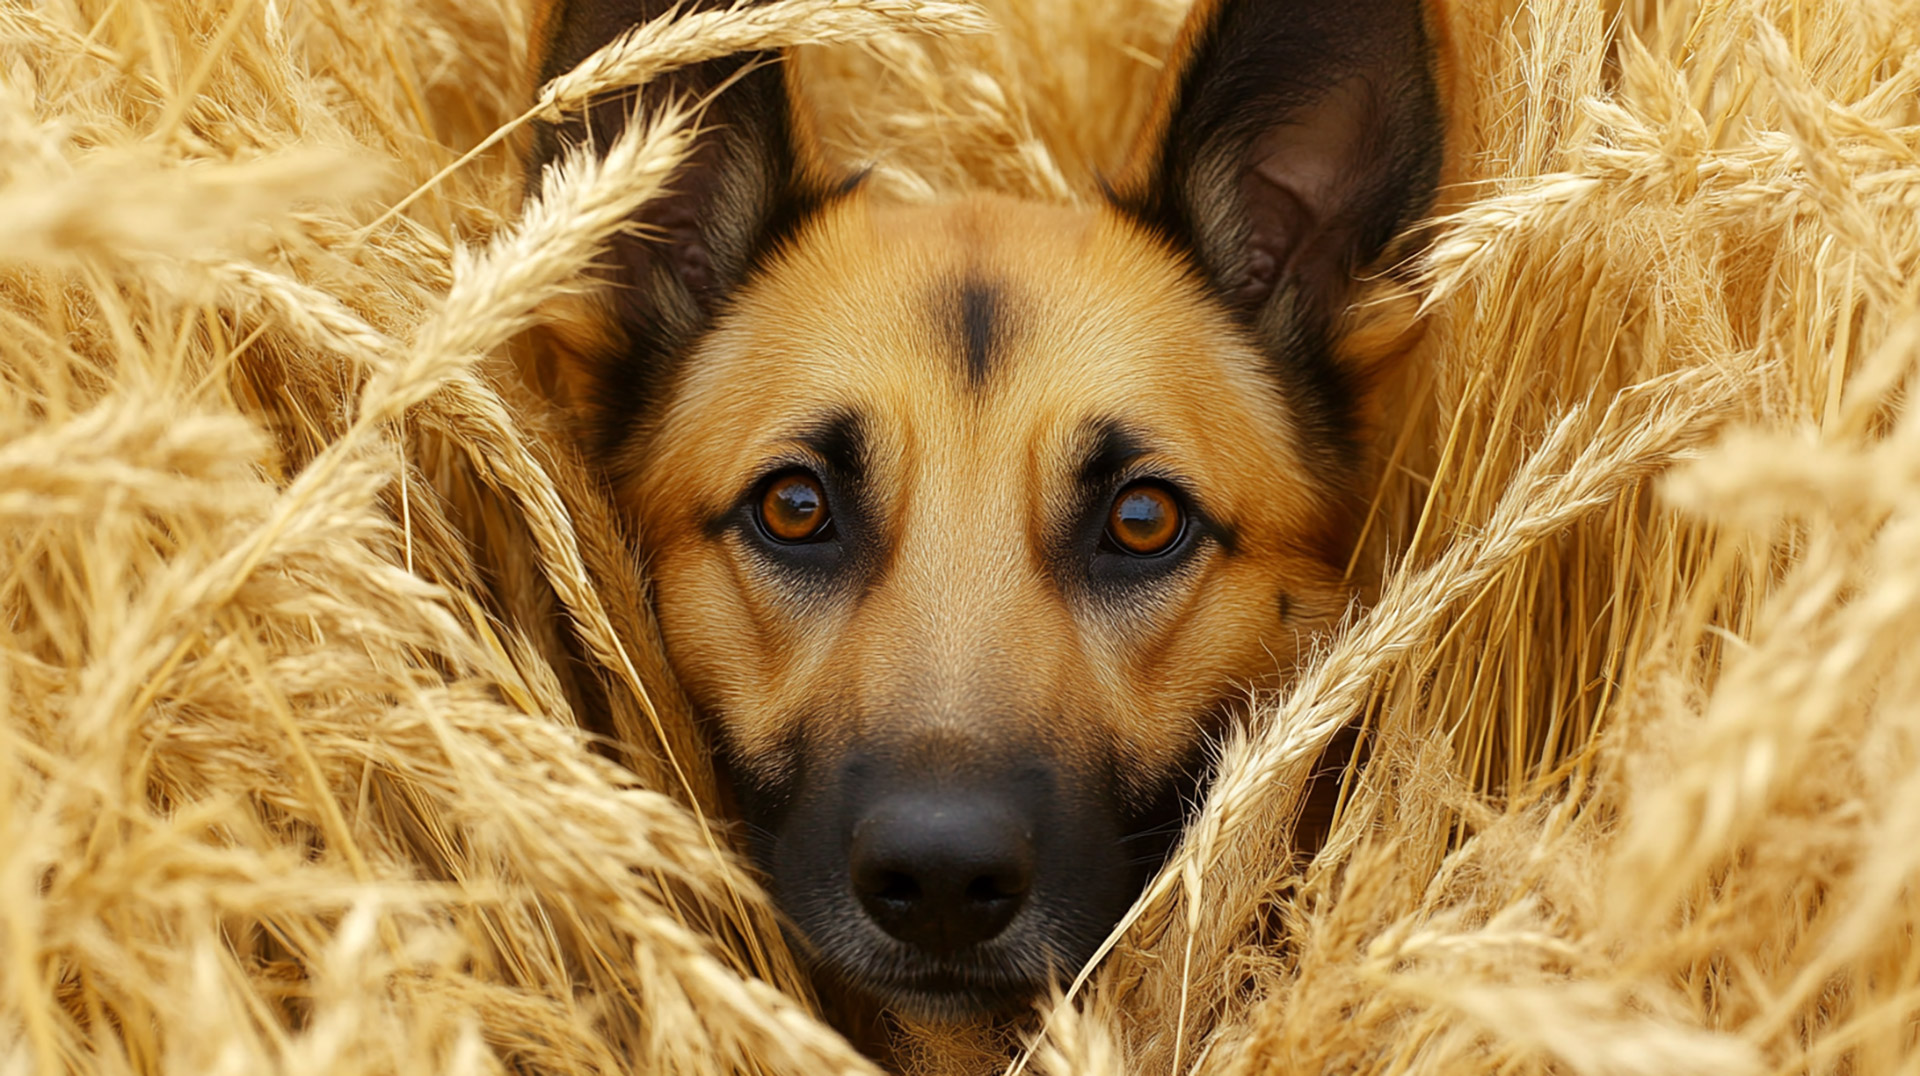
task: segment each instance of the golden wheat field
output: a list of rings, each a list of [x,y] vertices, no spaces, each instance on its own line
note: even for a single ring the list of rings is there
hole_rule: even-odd
[[[793,47],[825,152],[904,200],[985,187],[1049,200],[1092,200],[1147,104],[1183,0],[792,0],[654,25],[546,87],[531,84],[525,0],[0,0],[0,1073],[873,1073],[876,1067],[820,1021],[773,912],[715,814],[713,775],[653,635],[643,577],[602,494],[516,358],[524,338],[673,168],[694,119],[675,113],[523,189],[515,148],[527,122],[689,61],[750,47]],[[1371,288],[1356,332],[1421,330],[1384,407],[1371,513],[1351,574],[1366,600],[1231,743],[1186,839],[1097,964],[1023,1028],[896,1028],[895,1066],[932,1073],[1289,1073],[1920,1073],[1920,419],[1910,400],[1920,348],[1920,12],[1913,0],[1454,0],[1437,9],[1450,99],[1448,182],[1419,261]],[[1331,735],[1364,712],[1370,760],[1346,777],[1333,836],[1310,858],[1289,849],[1297,790]]]

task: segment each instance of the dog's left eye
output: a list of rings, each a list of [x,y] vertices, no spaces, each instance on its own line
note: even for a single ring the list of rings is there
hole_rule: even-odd
[[[1107,524],[1107,536],[1116,547],[1136,556],[1157,556],[1175,544],[1183,532],[1184,522],[1179,503],[1171,491],[1156,482],[1138,482],[1121,490],[1110,507]]]
[[[771,538],[784,543],[801,543],[821,536],[826,532],[830,517],[825,492],[820,482],[814,475],[804,472],[792,472],[775,478],[767,487],[761,498],[758,514],[761,527]]]

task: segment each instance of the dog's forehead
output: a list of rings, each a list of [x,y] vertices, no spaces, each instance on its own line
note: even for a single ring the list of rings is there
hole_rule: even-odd
[[[673,441],[704,441],[702,472],[737,480],[761,466],[767,454],[831,418],[853,416],[874,441],[908,457],[963,459],[982,480],[996,470],[1031,472],[1034,454],[1069,457],[1097,427],[1125,429],[1144,446],[1194,468],[1229,460],[1273,474],[1292,473],[1286,404],[1248,346],[1182,263],[1116,214],[982,197],[938,207],[877,208],[857,199],[831,208],[765,269],[690,361],[667,419]]]

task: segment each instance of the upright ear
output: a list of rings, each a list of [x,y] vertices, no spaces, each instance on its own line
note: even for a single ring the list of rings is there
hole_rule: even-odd
[[[1117,195],[1122,207],[1190,252],[1220,298],[1243,316],[1278,362],[1327,362],[1324,338],[1352,296],[1354,275],[1379,259],[1391,239],[1424,210],[1437,186],[1443,127],[1421,0],[1200,0],[1183,31],[1155,119],[1144,133]]]
[[[602,258],[603,274],[612,285],[549,333],[555,365],[548,387],[597,427],[595,434],[607,449],[658,398],[676,357],[682,355],[762,257],[819,202],[797,155],[792,114],[779,57],[771,53],[747,53],[683,68],[647,84],[642,97],[630,91],[594,101],[582,115],[537,129],[528,162],[530,178],[574,144],[604,150],[629,122],[639,122],[653,101],[706,102],[692,153],[670,179],[668,193],[642,207],[629,229]],[[726,0],[548,0],[536,13],[533,32],[541,86],[632,27],[662,16],[734,6]]]

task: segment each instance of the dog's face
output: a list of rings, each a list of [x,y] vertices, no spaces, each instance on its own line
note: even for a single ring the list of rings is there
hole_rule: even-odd
[[[927,1012],[993,1006],[1025,997],[1098,944],[1170,837],[1168,800],[1190,790],[1199,747],[1225,707],[1289,662],[1301,633],[1341,603],[1326,489],[1299,448],[1297,424],[1235,324],[1140,227],[1121,217],[982,199],[936,209],[882,210],[849,198],[816,217],[699,344],[620,492],[645,531],[669,653],[688,693],[716,722],[778,897],[822,960],[845,977]]]
[[[1314,5],[1296,5],[1289,23],[1252,0],[1197,14],[1159,132],[1113,206],[1087,210],[979,197],[940,207],[883,207],[857,192],[822,193],[794,166],[778,79],[750,73],[675,205],[655,210],[655,235],[616,250],[617,284],[565,363],[569,387],[653,572],[656,606],[673,669],[712,729],[757,856],[806,951],[833,977],[915,1015],[955,1018],[1020,1006],[1092,954],[1170,846],[1204,767],[1206,743],[1250,691],[1283,675],[1305,639],[1342,607],[1358,388],[1334,356],[1332,332],[1352,275],[1425,200],[1433,164],[1432,98],[1418,7],[1372,2],[1370,41]],[[1316,75],[1301,54],[1350,45],[1343,61]],[[1246,86],[1247,66],[1286,73],[1279,89]],[[564,22],[550,68],[572,62]]]

